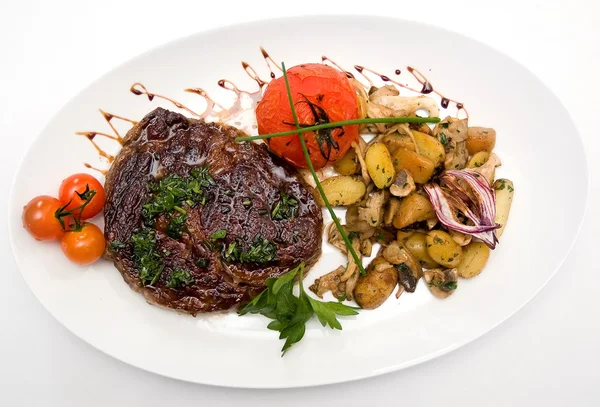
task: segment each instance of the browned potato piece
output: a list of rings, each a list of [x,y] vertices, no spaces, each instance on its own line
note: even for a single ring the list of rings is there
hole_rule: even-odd
[[[402,230],[398,230],[397,232],[397,236],[396,240],[400,242],[404,242],[408,239],[413,235],[415,234],[415,231],[413,230],[405,230],[407,231]]]
[[[489,160],[490,154],[486,151],[481,151],[479,152],[474,154],[470,159],[467,164],[467,168],[479,168]]]
[[[341,159],[337,160],[334,164],[334,169],[341,175],[354,175],[360,171],[360,165],[355,149],[351,148]]]
[[[433,162],[436,168],[440,163],[444,162],[446,155],[444,147],[438,139],[434,137],[424,133],[417,131],[412,131],[420,155],[428,159]]]
[[[482,242],[473,242],[463,248],[463,254],[462,259],[457,268],[458,274],[460,277],[467,278],[471,278],[479,275],[484,268],[488,260],[490,253],[490,248]]]
[[[452,238],[448,233],[440,230],[432,230],[426,235],[427,248],[427,252],[435,262],[446,267],[451,268],[457,267],[462,258],[462,249]]]
[[[404,242],[405,246],[417,259],[422,266],[426,268],[434,268],[439,267],[439,264],[434,261],[431,257],[427,251],[426,235],[422,233],[415,233]]]
[[[390,154],[384,143],[378,142],[371,145],[366,152],[365,160],[368,172],[372,180],[377,188],[383,189],[391,185],[395,177],[395,173]]]
[[[495,146],[496,138],[496,132],[493,128],[475,127],[469,127],[467,133],[467,141],[466,139],[468,154],[473,155],[481,151],[485,151],[491,153]]]
[[[418,154],[415,152],[404,149],[397,149],[392,157],[394,168],[397,173],[403,170],[407,170],[412,177],[415,183],[424,184],[430,179],[434,172],[435,166],[433,162],[427,158]]]
[[[496,213],[495,222],[502,227],[496,230],[496,234],[499,239],[502,235],[507,224],[514,193],[514,186],[513,182],[507,179],[499,179],[494,182],[494,186],[496,197]]]
[[[428,198],[417,193],[413,193],[402,200],[392,222],[394,227],[398,229],[401,229],[411,225],[416,222],[423,221],[436,216],[433,208]]]
[[[394,132],[383,137],[381,141],[385,144],[392,156],[394,152],[401,148],[406,149],[411,151],[415,151],[415,145],[410,136],[396,132]]]
[[[354,292],[354,298],[360,307],[366,309],[374,309],[382,305],[395,289],[398,283],[398,271],[392,265],[385,261],[382,257],[378,256],[371,262],[366,271],[366,275],[359,276]]]
[[[366,192],[366,188],[363,182],[359,178],[350,176],[333,176],[321,182],[325,195],[332,206],[347,206],[355,204],[362,200]],[[321,206],[326,206],[318,193],[315,197],[317,201]]]

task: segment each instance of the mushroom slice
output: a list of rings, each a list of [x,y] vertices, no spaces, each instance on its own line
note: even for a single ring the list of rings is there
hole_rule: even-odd
[[[378,88],[376,87],[371,87],[369,90],[369,99],[370,101],[379,97],[384,96],[398,96],[399,92],[397,88],[391,85],[386,85]]]
[[[335,223],[331,222],[327,228],[327,232],[328,242],[339,250],[344,254],[348,253],[347,252],[347,248],[345,243],[340,233],[335,224]],[[345,225],[342,225],[342,228],[346,229]]]
[[[363,256],[370,257],[372,253],[373,244],[372,243],[369,239],[366,239],[361,242],[361,246],[360,251]]]
[[[401,243],[394,241],[385,248],[382,253],[384,259],[393,264],[398,271],[400,284],[407,292],[414,292],[418,281],[423,274],[422,266],[411,252],[404,247]],[[397,298],[402,292],[397,292]]]
[[[458,272],[456,268],[452,269],[431,269],[424,272],[424,278],[430,290],[435,297],[443,299],[451,295],[457,289]]]
[[[501,166],[501,162],[499,158],[496,154],[492,153],[489,158],[482,166],[475,168],[469,169],[469,171],[478,173],[485,177],[491,185],[494,180],[495,168]]]
[[[444,162],[444,168],[452,170],[455,169],[464,169],[468,161],[468,152],[465,141],[457,142],[450,140],[447,145],[451,147],[447,150],[446,154],[446,158]]]
[[[384,214],[384,218],[383,221],[384,225],[391,225],[393,221],[393,219],[400,206],[400,200],[395,198],[391,198],[388,203],[387,207]]]
[[[465,246],[472,242],[472,236],[467,234],[462,233],[448,228],[448,232],[454,241],[461,246]]]
[[[319,298],[323,298],[323,294],[329,291],[337,298],[342,297],[345,293],[345,288],[343,283],[341,282],[340,277],[345,270],[345,266],[340,266],[331,272],[324,275],[316,279],[309,289],[316,294]]]
[[[457,143],[464,141],[466,141],[468,134],[468,123],[467,119],[459,119],[448,116],[437,124],[436,125],[433,130],[433,135],[438,138],[442,145],[446,146],[448,141],[452,140]]]
[[[413,179],[411,175],[404,169],[398,172],[390,188],[390,193],[397,197],[404,197],[409,195],[415,191],[416,187]]]
[[[395,116],[396,117],[415,116],[415,113],[419,110],[423,110],[427,111],[429,117],[439,117],[439,108],[436,102],[432,98],[425,96],[415,96],[409,97],[405,96],[383,95],[375,95],[370,98],[371,102],[392,110]]]
[[[385,204],[386,200],[386,191],[381,190],[371,194],[365,201],[365,207],[358,207],[358,219],[368,223],[372,227],[378,227],[382,223],[383,219],[384,212],[383,208]]]
[[[345,229],[351,232],[356,232],[360,233],[361,239],[368,239],[372,237],[375,233],[375,228],[371,226],[368,222],[359,219],[359,206],[352,206],[347,209],[346,214],[346,222]]]
[[[351,146],[353,147],[355,151],[360,165],[362,178],[365,185],[369,185],[371,180],[367,170],[366,163],[364,158],[366,153],[367,145],[363,138],[359,137],[358,143],[352,142]]]

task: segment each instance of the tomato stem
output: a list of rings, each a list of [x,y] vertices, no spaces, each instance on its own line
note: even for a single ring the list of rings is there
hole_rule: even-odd
[[[362,275],[366,275],[366,272],[347,235],[327,198],[320,181],[315,171],[303,136],[299,135],[308,128],[301,129],[294,105],[285,65],[282,61],[283,76],[286,84],[286,88],[292,113],[297,130],[290,133],[298,135],[307,164],[315,182],[318,190],[332,218],[346,245],[348,250],[351,254]],[[336,123],[327,123],[327,127],[337,127]]]
[[[419,124],[428,123],[439,123],[441,118],[435,117],[394,117],[392,118],[370,118],[354,119],[327,123],[306,127],[300,127],[294,130],[263,135],[240,137],[238,137],[234,140],[238,142],[247,141],[251,141],[261,139],[268,139],[278,137],[304,133],[324,129],[339,127],[349,125],[387,123],[415,123]],[[295,109],[292,107],[292,113],[295,114]]]
[[[81,199],[85,199],[85,202],[81,205],[68,210],[66,208],[71,204],[72,200],[65,205],[57,209],[55,216],[61,225],[64,232],[77,232],[82,230],[83,225],[81,217],[85,208],[91,201],[96,194],[96,189],[90,191],[89,184],[86,184],[86,189],[83,193],[75,192]],[[70,225],[65,225],[64,218],[67,218],[68,216],[72,216],[75,223]]]

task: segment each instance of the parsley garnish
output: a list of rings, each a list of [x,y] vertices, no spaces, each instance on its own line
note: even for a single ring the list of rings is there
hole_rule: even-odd
[[[191,170],[189,177],[184,178],[176,174],[171,174],[161,179],[157,182],[151,182],[148,186],[149,191],[154,194],[149,202],[144,205],[142,209],[143,216],[147,224],[151,225],[155,217],[161,214],[176,211],[182,214],[187,213],[182,205],[186,204],[191,207],[206,203],[207,198],[204,193],[204,189],[213,184],[215,180],[209,175],[207,166],[200,169],[196,168]]]
[[[219,229],[212,233],[209,237],[212,240],[216,240],[223,239],[225,238],[227,234],[226,230],[222,229]]]
[[[279,220],[288,219],[292,218],[296,216],[298,211],[298,201],[292,197],[288,196],[286,192],[280,191],[280,198],[276,204],[271,214],[271,218],[274,220]]]
[[[110,248],[114,251],[118,251],[124,248],[125,248],[125,244],[122,242],[118,240],[114,240],[110,242]]]
[[[444,133],[440,133],[440,141],[442,145],[446,145],[448,142],[447,136]]]
[[[161,256],[157,253],[155,248],[156,244],[156,240],[155,231],[148,228],[145,228],[132,235],[131,240],[133,247],[133,254],[134,260],[138,266],[140,279],[144,285],[152,285],[159,279],[164,267]]]
[[[187,230],[185,223],[188,217],[188,214],[180,214],[177,216],[173,216],[170,220],[167,226],[166,231],[167,235],[172,238],[176,239],[181,238],[183,231]]]
[[[188,271],[180,268],[177,268],[172,272],[169,280],[167,284],[167,288],[177,288],[194,284],[195,280]]]
[[[239,238],[231,242],[225,247],[222,255],[224,260],[230,262],[263,264],[274,261],[278,259],[276,245],[271,241],[256,235],[253,242],[246,251],[243,248],[244,242]]]
[[[356,238],[360,239],[360,232],[356,231],[351,231],[353,232],[348,233],[348,237],[351,242],[354,238]]]
[[[266,280],[266,289],[257,296],[249,303],[238,311],[239,315],[244,315],[248,313],[259,314],[273,320],[267,327],[272,330],[280,332],[279,339],[286,339],[282,349],[282,357],[292,345],[298,342],[303,338],[306,328],[306,322],[316,315],[322,325],[341,330],[342,327],[336,315],[348,316],[358,314],[356,308],[345,305],[339,302],[321,302],[307,295],[303,287],[302,281],[304,266],[302,262],[299,266],[278,278],[270,278]],[[293,295],[294,279],[299,273],[299,297]]]
[[[450,281],[443,285],[443,289],[448,290],[446,291],[451,291],[456,289],[457,287],[457,282],[455,281]]]

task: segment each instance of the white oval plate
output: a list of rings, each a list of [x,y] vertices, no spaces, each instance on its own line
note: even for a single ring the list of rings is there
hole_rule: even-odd
[[[527,303],[558,269],[574,243],[584,215],[588,193],[588,177],[585,156],[577,130],[560,102],[538,79],[517,62],[483,44],[441,29],[412,22],[375,17],[326,16],[282,19],[249,23],[198,34],[163,46],[130,61],[98,80],[67,104],[34,142],[18,171],[10,202],[10,236],[15,257],[28,286],[52,315],[77,336],[109,355],[145,370],[187,381],[224,386],[270,388],[318,385],[353,380],[396,370],[436,357],[468,343],[498,325]],[[391,299],[376,311],[362,311],[358,317],[342,320],[344,331],[325,330],[313,320],[303,341],[281,359],[278,335],[266,329],[266,320],[258,316],[240,318],[234,314],[191,317],[146,304],[142,297],[130,290],[112,264],[102,261],[84,269],[68,262],[56,244],[35,242],[21,227],[21,208],[33,195],[56,194],[60,181],[69,174],[84,170],[83,160],[101,166],[90,143],[73,135],[81,130],[111,131],[96,109],[138,119],[159,104],[129,93],[131,83],[141,81],[152,91],[168,95],[199,109],[201,99],[182,90],[189,87],[203,87],[218,99],[228,94],[215,83],[225,77],[249,88],[257,86],[244,74],[239,62],[246,59],[265,78],[268,73],[258,48],[262,45],[278,60],[290,65],[318,61],[325,54],[346,68],[359,63],[393,76],[395,68],[411,65],[422,70],[438,90],[465,103],[471,116],[470,124],[494,127],[498,132],[497,152],[504,163],[498,175],[514,180],[516,193],[508,227],[483,274],[472,280],[460,280],[457,292],[445,301],[434,299],[422,282],[414,294]],[[323,256],[304,284],[341,264],[341,257],[325,244]],[[302,30],[289,29],[302,25]]]

